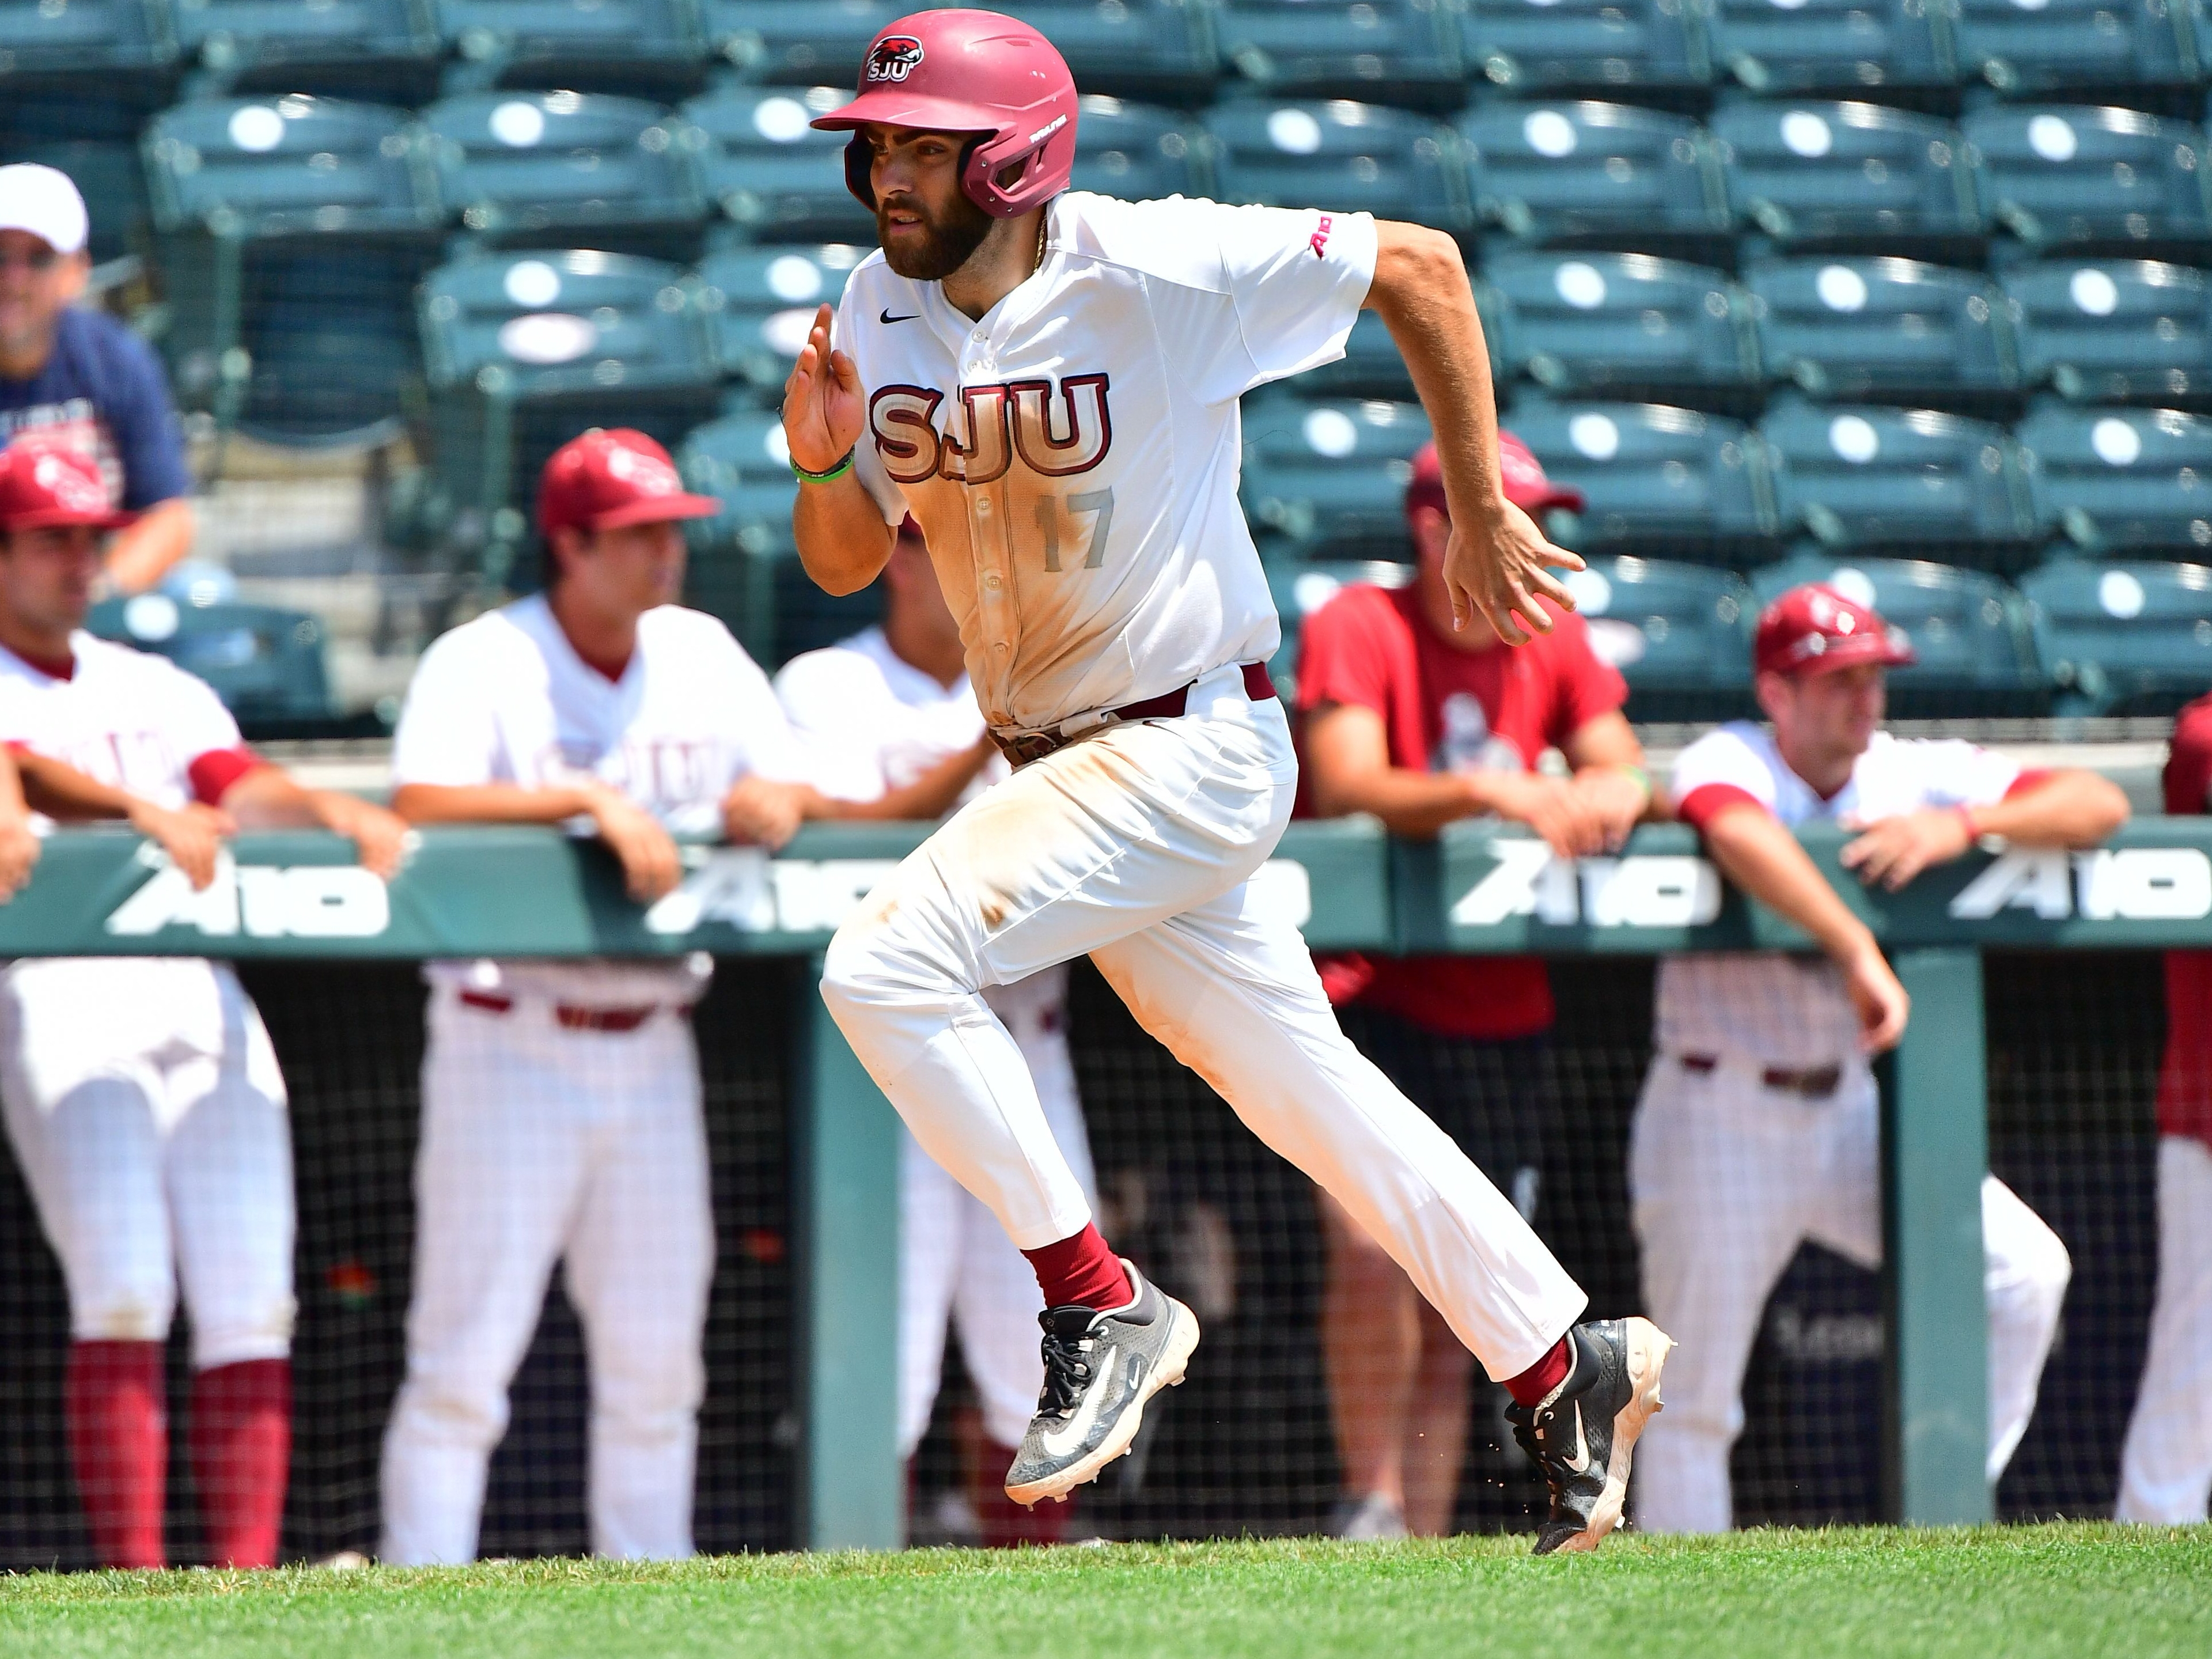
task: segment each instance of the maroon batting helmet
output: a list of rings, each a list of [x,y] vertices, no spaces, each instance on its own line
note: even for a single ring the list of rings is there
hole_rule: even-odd
[[[874,40],[863,64],[856,100],[811,122],[815,129],[854,131],[868,123],[977,136],[963,157],[962,189],[970,200],[993,217],[1013,218],[1043,203],[1068,185],[1074,160],[1078,100],[1072,74],[1056,49],[1036,29],[1018,19],[984,10],[948,9],[915,13],[890,23]],[[848,188],[873,210],[868,149],[856,134],[844,153]]]

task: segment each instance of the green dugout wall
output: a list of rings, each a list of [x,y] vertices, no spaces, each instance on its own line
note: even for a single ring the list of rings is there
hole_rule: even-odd
[[[33,883],[0,910],[0,956],[100,954],[404,960],[434,956],[769,954],[817,960],[837,922],[927,832],[927,825],[811,826],[782,854],[696,846],[682,889],[646,911],[625,899],[613,862],[597,847],[534,829],[430,831],[389,885],[353,865],[349,845],[326,835],[242,836],[210,889],[197,894],[157,851],[125,831],[72,831],[52,838]],[[1807,848],[1885,945],[1915,1001],[1912,1029],[1884,1071],[1891,1497],[1896,1518],[1923,1525],[1988,1520],[1992,1499],[1983,1477],[1986,1384],[1978,1191],[1986,1161],[1981,950],[2212,947],[2212,821],[2148,818],[2091,854],[2039,854],[1990,845],[1893,895],[1867,892],[1835,862],[1842,836],[1808,830]],[[1513,830],[1461,824],[1432,844],[1393,843],[1371,823],[1296,824],[1261,878],[1265,890],[1317,947],[1546,954],[1566,974],[1577,955],[1805,946],[1793,928],[1726,888],[1684,829],[1643,830],[1621,856],[1565,863]],[[877,1351],[896,1315],[896,1144],[891,1114],[812,995],[802,993],[793,1015],[800,1402],[805,1420],[799,1535],[815,1547],[894,1547],[901,1540],[893,1372]]]

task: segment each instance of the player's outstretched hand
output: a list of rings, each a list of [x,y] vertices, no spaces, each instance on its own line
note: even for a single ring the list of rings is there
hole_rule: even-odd
[[[1894,1047],[1904,1034],[1910,1013],[1910,998],[1876,945],[1870,940],[1841,963],[1846,988],[1860,1022],[1862,1047],[1869,1054],[1879,1054]]]
[[[1866,884],[1879,883],[1888,891],[1897,892],[1928,867],[1957,860],[1972,848],[1974,837],[1966,815],[1952,809],[1920,810],[1872,821],[1846,818],[1845,827],[1864,830],[1842,850],[1838,860]]]
[[[41,842],[32,830],[27,817],[18,816],[0,823],[0,902],[13,897],[27,882],[40,854]]]
[[[629,896],[641,904],[652,904],[679,885],[683,872],[680,854],[672,839],[657,819],[611,788],[596,791],[591,811],[600,835],[622,866]]]
[[[1499,518],[1488,536],[1467,534],[1455,520],[1447,546],[1443,572],[1456,628],[1468,627],[1480,614],[1508,645],[1522,645],[1536,633],[1552,632],[1553,620],[1539,602],[1540,596],[1570,611],[1576,608],[1574,599],[1550,568],[1579,570],[1585,567],[1580,556],[1552,544],[1528,514],[1510,503],[1503,503]]]
[[[858,442],[865,422],[865,398],[856,366],[848,355],[831,347],[834,308],[825,303],[818,308],[811,331],[786,382],[781,418],[793,463],[805,470],[821,473],[833,469]]]
[[[811,793],[807,786],[747,775],[734,784],[721,802],[725,832],[732,842],[764,846],[772,850],[780,849],[792,839],[805,817],[807,801]]]
[[[222,842],[236,833],[236,824],[230,816],[219,809],[196,803],[174,811],[139,800],[134,803],[129,820],[133,827],[160,846],[185,873],[195,890],[204,890],[212,884]]]

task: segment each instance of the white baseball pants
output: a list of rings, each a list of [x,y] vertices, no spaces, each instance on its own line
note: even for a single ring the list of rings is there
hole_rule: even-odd
[[[181,1279],[197,1370],[288,1357],[295,1310],[293,1291],[294,1194],[284,1082],[259,1015],[228,966],[186,958],[19,960],[0,974],[0,1098],[9,1137],[65,1279],[75,1340],[160,1341],[168,1335]]]
[[[714,1249],[700,1079],[689,1019],[669,1007],[630,1033],[564,1029],[544,1000],[520,996],[505,1014],[471,1008],[441,986],[430,1001],[416,1192],[417,1209],[406,1376],[394,1404],[383,1448],[383,1559],[400,1565],[459,1564],[474,1559],[489,1457],[508,1425],[508,1387],[536,1330],[553,1265],[565,1259],[567,1291],[583,1328],[590,1369],[588,1496],[593,1551],[617,1559],[677,1559],[691,1554],[697,1410],[705,1390],[702,1340]]]
[[[1883,1254],[1879,1097],[1875,1079],[1863,1063],[1849,1066],[1835,1095],[1817,1102],[1765,1088],[1755,1064],[1731,1060],[1701,1075],[1661,1054],[1648,1073],[1632,1133],[1630,1180],[1648,1315],[1680,1343],[1667,1369],[1666,1409],[1646,1430],[1636,1455],[1637,1521],[1648,1532],[1717,1532],[1732,1525],[1729,1452],[1743,1426],[1741,1382],[1768,1296],[1803,1241],[1809,1239],[1869,1269],[1879,1266]],[[2002,1182],[1986,1177],[1982,1194],[1989,1334],[1990,1480],[1996,1480],[2026,1431],[2070,1274],[2070,1261],[2060,1238]]]
[[[940,1381],[947,1320],[957,1329],[966,1370],[977,1392],[985,1433],[1000,1445],[1018,1445],[1026,1431],[1043,1381],[1038,1316],[1044,1306],[1035,1273],[993,1214],[902,1130],[902,1181],[900,1455],[909,1458],[927,1431]],[[1087,1197],[1095,1201],[1096,1181],[1064,1024],[1066,969],[1051,969],[1015,985],[987,990],[983,998],[1010,1031],[1030,1073],[1050,1133]]]
[[[2163,1525],[2203,1522],[2212,1492],[2212,1149],[2194,1137],[2161,1136],[2158,1153],[2159,1271],[2143,1376],[2123,1451],[2117,1520]]]
[[[1182,718],[1117,725],[1020,769],[957,812],[871,896],[831,942],[822,988],[829,1011],[924,1150],[990,1209],[1018,1248],[1036,1248],[1076,1234],[1092,1215],[1081,1183],[1055,1141],[1018,1045],[978,993],[1088,952],[1141,1024],[1214,1087],[1262,1140],[1324,1187],[1389,1253],[1496,1378],[1514,1376],[1542,1358],[1580,1313],[1587,1299],[1518,1213],[1456,1146],[1343,1038],[1297,928],[1255,900],[1249,879],[1277,843],[1292,808],[1297,765],[1280,703],[1248,701],[1233,665],[1199,682]]]

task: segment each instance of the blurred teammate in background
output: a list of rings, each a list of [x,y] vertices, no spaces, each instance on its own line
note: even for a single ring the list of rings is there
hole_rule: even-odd
[[[2143,1376],[2123,1451],[2116,1518],[2123,1522],[2179,1524],[2204,1522],[2212,1490],[2212,951],[2169,951],[2165,959],[2168,1028],[2157,1097],[2159,1270]],[[2182,709],[2176,722],[2163,781],[2165,811],[2172,815],[2196,815],[2212,811],[2212,696]]]
[[[106,554],[108,579],[126,592],[149,588],[190,550],[194,531],[189,477],[178,422],[161,363],[143,340],[112,317],[77,305],[90,270],[86,207],[74,183],[63,172],[34,163],[0,167],[0,443],[29,432],[61,441],[96,463],[111,496],[137,517],[116,532]]]
[[[1616,849],[1651,801],[1640,745],[1620,711],[1627,692],[1620,674],[1594,655],[1581,617],[1559,611],[1552,631],[1512,650],[1486,627],[1455,631],[1443,569],[1450,529],[1438,459],[1431,445],[1416,456],[1405,502],[1417,560],[1414,581],[1394,592],[1364,584],[1346,588],[1304,623],[1297,678],[1304,785],[1310,808],[1322,817],[1370,812],[1396,835],[1425,838],[1459,819],[1489,815],[1531,825],[1563,859]],[[1320,958],[1321,975],[1347,1036],[1533,1220],[1537,1203],[1547,1087],[1544,1038],[1554,1015],[1547,970],[1536,958],[1370,957],[1346,953]],[[1328,1255],[1321,1329],[1345,1492],[1334,1529],[1355,1539],[1449,1531],[1468,1426],[1472,1357],[1382,1248],[1317,1188]],[[1551,484],[1523,445],[1499,433],[1500,475],[1508,501],[1534,516],[1582,499]],[[1535,763],[1552,747],[1562,750],[1573,776],[1547,776]]]
[[[1823,954],[1727,953],[1668,957],[1659,968],[1652,1060],[1632,1130],[1630,1181],[1648,1307],[1680,1336],[1666,1413],[1647,1436],[1639,1468],[1638,1520],[1647,1531],[1717,1531],[1732,1525],[1729,1450],[1741,1428],[1741,1379],[1769,1291],[1808,1238],[1870,1268],[1883,1255],[1879,1103],[1869,1059],[1896,1044],[1906,1026],[1909,1000],[1870,932],[1829,885],[1792,831],[1824,820],[1860,831],[1842,860],[1863,881],[1893,891],[1994,835],[2021,847],[2085,848],[2104,840],[2129,816],[2125,796],[2112,783],[2086,770],[2032,771],[1964,741],[1900,741],[1882,732],[1887,668],[1915,660],[1909,642],[1875,612],[1828,587],[1808,584],[1780,596],[1758,620],[1755,692],[1773,727],[1732,721],[1685,750],[1669,782],[1673,804],[1728,879],[1811,935]],[[1989,1328],[1989,1480],[1996,1481],[2025,1433],[2071,1270],[2063,1243],[2007,1186],[1990,1176],[1981,1189]]]
[[[673,1559],[690,1554],[696,1413],[705,1385],[701,1340],[715,1249],[701,1087],[690,1016],[712,969],[702,956],[669,961],[432,962],[406,1375],[387,1427],[383,1461],[383,1559],[407,1565],[465,1562],[475,1557],[488,1462],[508,1422],[507,1388],[536,1329],[551,1269],[561,1261],[588,1347],[591,1376],[589,1500],[592,1549],[607,1557]],[[808,817],[933,815],[951,797],[907,790],[866,807],[830,801],[814,789],[767,678],[718,620],[678,605],[686,557],[680,521],[720,510],[714,499],[684,494],[667,452],[643,433],[592,430],[562,447],[545,465],[537,503],[551,585],[443,635],[422,657],[394,739],[394,806],[410,822],[564,824],[592,830],[620,861],[631,896],[649,904],[678,886],[683,866],[671,831],[781,848]]]
[[[967,1499],[987,1546],[1053,1542],[1063,1534],[1073,1506],[1053,1504],[1024,1510],[1006,1497],[1002,1478],[1026,1431],[1043,1380],[1037,1321],[1045,1306],[1035,1274],[986,1206],[969,1194],[901,1127],[900,1455],[910,1459],[927,1429],[941,1374],[947,1319],[958,1331],[965,1367],[979,1397],[984,1444],[963,1449]],[[1007,765],[989,740],[967,676],[958,629],[945,602],[918,527],[908,520],[883,574],[884,622],[832,647],[798,656],[778,674],[776,690],[799,740],[811,750],[816,781],[831,795],[870,801],[948,763],[969,773],[969,793],[1006,775]],[[1048,1127],[1089,1200],[1096,1204],[1096,1180],[1065,1028],[1067,970],[1063,963],[982,994],[1012,1035],[1036,1083]]]
[[[113,1567],[161,1566],[167,1449],[164,1349],[180,1283],[193,1334],[190,1457],[211,1562],[262,1567],[276,1561],[289,1461],[294,1207],[284,1084],[258,1015],[227,963],[167,957],[18,960],[0,975],[0,1106],[68,1288],[72,1338],[64,1398],[70,1452],[98,1559]],[[387,878],[398,866],[405,830],[388,811],[348,796],[304,790],[242,745],[237,726],[210,689],[164,659],[96,639],[80,629],[101,565],[103,534],[121,524],[94,463],[72,447],[40,435],[0,451],[0,739],[14,748],[33,805],[57,817],[123,818],[161,846],[198,887],[216,878],[222,840],[237,828],[318,825],[355,838],[365,865]]]

